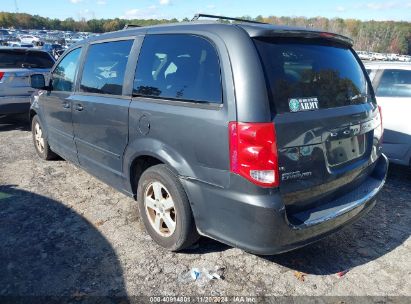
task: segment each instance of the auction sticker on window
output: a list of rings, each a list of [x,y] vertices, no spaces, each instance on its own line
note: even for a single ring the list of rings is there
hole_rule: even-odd
[[[316,97],[310,97],[308,98],[295,98],[289,99],[289,107],[291,112],[306,111],[317,110],[319,109],[318,102],[318,98]]]

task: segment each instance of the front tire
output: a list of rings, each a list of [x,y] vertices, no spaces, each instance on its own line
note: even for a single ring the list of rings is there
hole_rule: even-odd
[[[190,246],[200,238],[197,233],[188,198],[179,180],[171,172],[166,165],[161,164],[148,168],[142,175],[138,184],[137,195],[139,211],[145,227],[148,233],[157,244],[171,251],[176,251],[184,249]]]
[[[50,147],[43,131],[43,127],[41,122],[37,115],[35,115],[32,120],[31,127],[34,146],[38,156],[44,160],[51,160],[56,158],[58,156],[52,151],[51,151]]]

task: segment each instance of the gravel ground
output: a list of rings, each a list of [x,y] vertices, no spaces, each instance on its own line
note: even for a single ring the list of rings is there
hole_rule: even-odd
[[[202,237],[198,245],[182,253],[170,253],[157,246],[145,232],[139,219],[136,202],[99,181],[75,166],[63,160],[47,162],[39,159],[35,153],[28,125],[23,118],[0,117],[0,295],[26,295],[83,297],[87,295],[130,297],[140,295],[211,295],[298,296],[302,295],[343,296],[411,296],[411,169],[391,165],[388,179],[376,207],[358,222],[323,240],[307,247],[277,256],[259,257]],[[202,279],[194,282],[187,280],[187,272],[194,267],[217,271],[224,279],[209,281]]]

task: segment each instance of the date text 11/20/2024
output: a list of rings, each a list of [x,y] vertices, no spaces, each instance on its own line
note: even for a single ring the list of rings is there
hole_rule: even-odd
[[[229,296],[231,297],[225,296],[153,296],[149,298],[149,303],[257,303],[257,297],[247,296]]]

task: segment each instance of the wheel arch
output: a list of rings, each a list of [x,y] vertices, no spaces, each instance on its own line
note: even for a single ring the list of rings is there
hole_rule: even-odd
[[[31,127],[34,116],[37,116],[39,120],[42,125],[42,127],[46,140],[48,137],[48,129],[46,125],[44,120],[42,118],[38,109],[31,107],[29,111],[29,119],[30,127]]]
[[[129,169],[129,179],[130,187],[131,187],[134,198],[136,198],[137,191],[137,187],[142,174],[149,168],[156,165],[160,164],[164,164],[161,160],[157,158],[150,155],[140,155],[135,158],[131,163]]]
[[[137,187],[138,183],[141,176],[144,171],[153,166],[159,164],[165,164],[169,168],[171,172],[177,176],[193,176],[193,172],[187,161],[175,150],[163,143],[155,139],[149,138],[140,138],[127,147],[124,158],[124,165],[126,180],[127,180],[132,194],[136,199]]]
[[[34,116],[39,114],[37,112],[36,110],[35,112],[35,110],[31,108],[29,112],[29,119],[30,123],[31,123]]]

